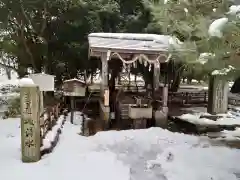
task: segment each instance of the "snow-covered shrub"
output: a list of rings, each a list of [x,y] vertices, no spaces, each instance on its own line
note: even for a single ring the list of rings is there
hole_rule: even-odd
[[[16,97],[15,97],[11,99],[8,100],[8,106],[7,111],[5,111],[4,119],[5,118],[14,117],[18,117],[20,114],[20,97],[18,96]]]

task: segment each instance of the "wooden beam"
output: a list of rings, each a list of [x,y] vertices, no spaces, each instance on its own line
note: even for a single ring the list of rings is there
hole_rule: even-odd
[[[141,49],[143,50],[135,49],[122,49],[118,48],[120,49],[114,48],[107,48],[95,47],[91,47],[90,50],[90,54],[91,52],[91,51],[100,52],[108,52],[106,51],[111,50],[113,52],[124,53],[139,54],[152,54],[167,53],[168,51],[169,50],[164,50],[150,49],[146,50],[148,49]]]

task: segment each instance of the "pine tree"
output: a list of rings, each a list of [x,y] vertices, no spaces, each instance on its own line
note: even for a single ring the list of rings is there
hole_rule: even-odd
[[[228,0],[167,0],[163,1],[154,2],[149,6],[153,9],[153,14],[156,20],[163,28],[164,33],[176,36],[182,41],[184,41],[184,47],[187,49],[196,50],[183,53],[175,52],[181,56],[188,64],[195,63],[201,53],[209,53],[214,56],[208,56],[209,61],[203,66],[211,72],[216,69],[222,69],[232,65],[237,68],[240,67],[238,60],[240,44],[240,20],[235,13],[229,14],[229,7],[233,4]],[[228,18],[228,21],[222,30],[222,34],[221,38],[216,36],[212,37],[208,35],[209,27],[212,22],[220,18],[224,18]]]
[[[239,68],[239,61],[238,63],[240,52],[240,18],[236,11],[234,12],[230,12],[234,9],[228,8],[233,4],[228,0],[166,0],[163,2],[154,2],[152,5],[153,15],[160,25],[164,27],[164,33],[177,36],[183,42],[183,46],[187,51],[180,52],[176,51],[174,52],[189,64],[194,64],[198,62],[199,58],[202,53],[209,54],[204,58],[208,60],[204,63],[205,70],[207,69],[210,76],[209,83],[208,106],[208,113],[225,113],[227,110],[227,102],[226,83],[225,78],[231,74],[233,70]],[[217,23],[219,27],[214,27]],[[219,76],[220,74],[225,76]],[[211,76],[216,75],[218,76]]]

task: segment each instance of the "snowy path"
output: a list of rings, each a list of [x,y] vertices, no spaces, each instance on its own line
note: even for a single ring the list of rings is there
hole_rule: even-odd
[[[20,135],[19,120],[0,120],[0,179],[7,180],[22,180],[34,178],[34,180],[52,179],[63,180],[77,180],[81,179],[88,180],[167,180],[232,180],[240,179],[237,177],[240,173],[240,168],[238,164],[238,159],[240,159],[240,150],[232,149],[221,147],[211,147],[207,141],[198,137],[190,136],[174,133],[157,128],[134,131],[124,131],[118,132],[114,131],[106,132],[102,132],[92,137],[83,137],[77,134],[80,130],[80,125],[72,125],[67,121],[60,136],[60,140],[53,153],[45,156],[40,162],[33,164],[23,164],[20,159]]]

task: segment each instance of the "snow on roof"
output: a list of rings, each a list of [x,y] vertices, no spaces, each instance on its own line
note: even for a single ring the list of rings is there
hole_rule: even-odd
[[[92,33],[88,35],[89,43],[90,48],[94,48],[115,49],[127,50],[152,51],[169,51],[170,48],[173,47],[180,49],[181,42],[176,38],[171,36],[166,35],[146,34],[141,34],[121,33]]]
[[[48,76],[55,77],[55,75],[48,74],[42,73],[36,73],[32,74],[29,74],[29,76]]]
[[[85,83],[85,82],[79,79],[74,78],[74,79],[65,80],[63,83],[71,82],[76,81],[82,83],[86,84]]]

